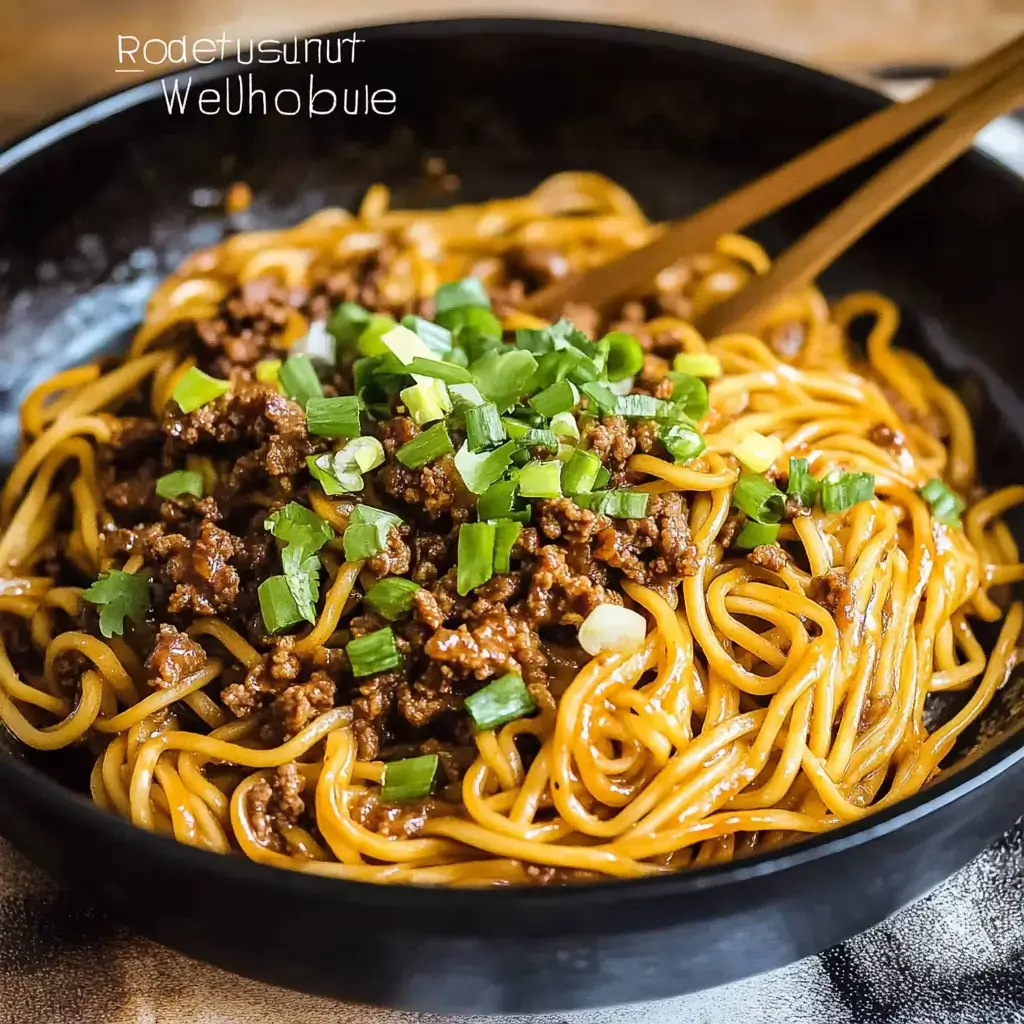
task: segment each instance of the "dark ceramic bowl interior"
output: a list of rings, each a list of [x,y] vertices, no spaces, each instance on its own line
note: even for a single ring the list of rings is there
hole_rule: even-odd
[[[384,181],[400,206],[434,206],[451,202],[423,174],[426,156],[442,156],[462,181],[459,201],[518,194],[560,169],[597,169],[628,187],[652,218],[681,217],[880,105],[874,94],[815,72],[714,44],[641,31],[555,23],[481,20],[366,29],[362,62],[354,67],[263,67],[256,71],[261,88],[304,87],[311,71],[323,85],[389,87],[399,98],[394,116],[308,117],[167,115],[160,84],[145,85],[75,115],[0,155],[0,466],[14,455],[18,405],[34,384],[58,370],[125,345],[153,286],[189,252],[241,229],[288,225],[326,205],[354,206],[370,182]],[[220,889],[265,900],[297,927],[323,931],[326,914],[390,914],[411,949],[421,944],[423,960],[389,981],[356,949],[346,970],[278,963],[214,923],[189,931],[184,912],[135,913],[136,922],[165,941],[240,971],[305,989],[426,1009],[501,1010],[581,1006],[672,994],[777,966],[865,927],[960,865],[1017,815],[1011,806],[991,810],[953,857],[938,856],[926,871],[901,864],[878,890],[867,887],[856,908],[824,870],[790,901],[784,935],[756,914],[759,887],[843,849],[854,852],[884,834],[893,852],[926,833],[932,810],[958,801],[962,808],[1021,759],[1022,689],[1011,682],[956,751],[962,770],[902,807],[771,857],[654,882],[601,884],[586,892],[454,893],[391,890],[292,876],[179,848],[100,815],[66,792],[85,789],[84,757],[75,752],[37,756],[0,737],[0,828],[57,876],[75,885],[91,877],[96,897],[132,915],[133,872],[112,849],[131,848],[157,871],[193,880],[197,897],[217,904]],[[1024,366],[1016,345],[1024,308],[1017,278],[1024,195],[1019,179],[976,154],[958,162],[855,246],[821,281],[828,295],[875,288],[895,298],[905,312],[898,342],[923,353],[962,394],[976,420],[984,479],[992,487],[1024,479]],[[776,253],[864,177],[863,168],[753,229],[754,236]],[[708,923],[744,887],[746,941],[728,952],[729,919]],[[249,213],[227,218],[222,193],[236,179],[250,182],[256,198]],[[680,945],[671,929],[696,905],[706,905],[701,933]],[[238,69],[216,65],[194,72],[194,88]],[[443,932],[455,957],[446,968],[430,937]],[[542,954],[563,958],[562,978],[539,962]],[[256,910],[238,915],[238,928],[259,928]],[[946,716],[962,697],[935,703],[934,715]],[[670,945],[660,951],[644,937],[650,929]],[[89,872],[69,852],[78,837]],[[628,956],[615,941],[631,935]]]

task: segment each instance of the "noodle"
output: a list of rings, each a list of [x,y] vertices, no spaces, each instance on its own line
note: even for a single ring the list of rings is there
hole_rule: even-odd
[[[91,365],[61,372],[35,389],[21,407],[22,450],[0,496],[0,719],[19,741],[42,751],[86,743],[94,756],[88,789],[101,809],[200,848],[328,877],[432,885],[498,885],[655,875],[749,855],[865,817],[928,786],[1016,665],[1024,608],[1007,590],[1024,577],[1015,542],[1000,517],[1024,501],[1024,486],[986,494],[978,487],[973,426],[959,398],[916,356],[895,347],[899,310],[881,294],[851,294],[831,307],[815,287],[782,297],[755,332],[705,339],[690,322],[770,268],[767,254],[751,239],[724,235],[713,252],[681,260],[651,283],[660,308],[626,305],[617,328],[644,338],[645,358],[633,392],[663,397],[672,354],[718,361],[698,427],[707,446],[697,456],[674,462],[649,445],[628,448],[614,472],[653,502],[684,496],[687,564],[669,583],[623,575],[609,599],[643,613],[649,632],[638,649],[604,651],[585,661],[578,646],[538,626],[548,681],[538,685],[516,648],[536,713],[473,732],[427,730],[404,706],[420,698],[423,680],[352,682],[346,700],[315,702],[349,670],[339,648],[365,633],[363,595],[382,573],[375,558],[353,557],[342,540],[354,503],[314,487],[302,498],[336,538],[319,555],[329,577],[309,625],[276,642],[249,627],[256,598],[204,573],[189,545],[173,547],[159,515],[130,519],[134,504],[117,448],[136,423],[162,416],[177,386],[212,357],[187,332],[220,316],[253,325],[258,313],[230,306],[240,285],[316,292],[331,274],[341,281],[386,249],[365,304],[421,311],[441,283],[473,274],[495,294],[524,250],[540,266],[582,271],[657,236],[630,195],[598,174],[566,173],[549,178],[527,196],[435,211],[394,210],[384,186],[370,188],[357,214],[325,209],[292,229],[237,235],[191,258],[155,292],[127,358],[114,367]],[[756,433],[778,442],[768,480],[785,480],[790,459],[802,459],[818,482],[832,471],[871,475],[874,491],[838,512],[791,500],[775,541],[737,551],[736,496],[745,474],[736,453]],[[159,561],[169,589],[211,586],[207,604],[161,593],[175,645],[156,656],[153,620],[112,636],[98,628],[85,582],[109,570],[152,576]],[[447,774],[439,792],[407,808],[390,807],[381,799],[388,772],[366,722],[399,706],[413,726],[395,748],[439,752]],[[241,502],[256,523],[292,496],[273,476],[250,488],[245,460],[209,444],[181,460],[209,496],[251,490]],[[431,622],[435,717],[466,720],[462,700],[502,670],[482,661],[464,679],[447,667],[448,648],[468,631],[438,626],[455,615],[450,608]],[[300,298],[274,312],[275,346],[285,356],[326,308]],[[303,672],[289,701],[305,710],[297,728],[276,733],[270,703]],[[966,501],[962,527],[941,516],[925,485],[936,479]],[[548,325],[516,308],[524,289],[506,291],[501,320],[505,330],[543,331]],[[266,550],[223,542],[209,573],[243,557],[268,577]],[[964,691],[959,712],[936,725],[928,698],[943,691]],[[236,387],[253,375],[241,327],[231,377]],[[990,654],[975,634],[973,620],[1001,624]],[[210,437],[236,444],[246,428],[213,424]],[[848,337],[852,322],[870,321],[863,356]],[[368,473],[361,502],[384,502],[378,477]],[[195,505],[211,520],[233,516],[210,497]],[[610,577],[590,563],[585,589]],[[296,480],[302,464],[276,476]],[[126,546],[114,541],[135,523]]]

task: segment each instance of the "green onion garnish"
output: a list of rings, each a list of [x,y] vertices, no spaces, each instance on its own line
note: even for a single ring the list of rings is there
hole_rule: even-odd
[[[554,498],[562,496],[561,483],[561,476],[562,464],[558,459],[547,461],[531,461],[521,469],[518,479],[519,491],[524,497],[541,498]]]
[[[352,640],[345,647],[353,675],[357,678],[378,674],[398,667],[401,660],[393,631],[389,626]]]
[[[442,356],[446,356],[451,352],[453,340],[451,331],[440,325],[418,316],[410,314],[402,318],[401,324],[413,331],[430,350]]]
[[[308,356],[301,354],[289,355],[279,371],[279,381],[285,394],[305,409],[310,399],[323,397],[323,391],[315,370]]]
[[[640,519],[646,516],[650,497],[648,493],[623,490],[608,490],[575,495],[574,502],[598,514],[613,518],[628,519]]]
[[[663,445],[677,463],[683,463],[702,453],[707,446],[704,439],[694,426],[683,423],[678,423],[661,429],[660,438]]]
[[[690,420],[697,423],[706,415],[709,409],[709,398],[707,388],[703,381],[696,377],[671,371],[668,375],[673,384],[672,403]]]
[[[155,491],[158,496],[167,499],[179,497],[184,494],[188,494],[198,498],[203,497],[203,478],[201,472],[188,470],[178,470],[162,476],[156,481]]]
[[[415,582],[399,577],[387,577],[377,581],[365,592],[364,603],[384,618],[394,622],[409,612],[413,604],[413,596],[420,588]]]
[[[764,524],[749,519],[744,525],[733,543],[738,548],[750,550],[762,545],[768,545],[775,542],[780,531],[780,524]]]
[[[580,394],[574,384],[567,380],[562,380],[554,383],[530,398],[529,405],[542,416],[550,418],[560,414],[568,413],[577,405],[580,399]]]
[[[464,414],[470,409],[485,404],[483,398],[475,384],[457,384],[447,386],[455,412]]]
[[[500,321],[490,309],[478,306],[465,306],[444,311],[436,316],[437,323],[451,332],[453,337],[454,351],[462,351],[470,362],[475,361],[493,348],[502,346],[502,326]]]
[[[350,301],[343,301],[333,312],[329,319],[327,329],[341,345],[346,345],[355,342],[370,324],[373,314],[358,303]]]
[[[124,618],[129,618],[139,626],[145,622],[150,602],[149,579],[144,575],[128,573],[118,570],[110,570],[100,574],[99,578],[81,594],[84,600],[99,607],[99,627],[103,637],[121,636],[124,631]]]
[[[438,315],[454,309],[465,307],[481,307],[487,309],[491,309],[491,301],[481,281],[474,277],[468,277],[459,281],[440,285],[435,294],[435,308]]]
[[[488,402],[465,410],[465,423],[468,447],[471,451],[476,452],[502,444],[508,437],[496,405]]]
[[[397,460],[407,468],[416,469],[434,461],[444,455],[455,453],[444,422],[439,422],[404,444],[396,453]]]
[[[640,371],[643,365],[643,350],[636,338],[626,333],[616,331],[606,335],[601,341],[607,344],[608,349],[606,371],[607,379],[614,382],[627,379]]]
[[[549,430],[533,428],[528,428],[521,438],[517,442],[518,446],[529,448],[539,447],[557,451],[559,444],[558,436]]]
[[[384,335],[390,332],[397,324],[391,315],[374,313],[371,317],[369,323],[358,337],[357,342],[357,348],[365,356],[376,356],[386,354],[388,350],[382,339]]]
[[[256,380],[261,383],[272,387],[277,388],[279,383],[279,372],[282,365],[282,360],[278,359],[268,359],[257,362],[255,369]]]
[[[478,730],[483,731],[489,730],[532,713],[536,710],[536,705],[529,693],[520,674],[508,673],[492,682],[465,699],[465,706]]]
[[[572,412],[565,412],[556,415],[552,418],[549,426],[551,431],[559,438],[567,438],[577,441],[581,438],[578,424]]]
[[[298,624],[303,621],[303,616],[290,589],[286,575],[276,575],[268,578],[261,583],[258,589],[258,595],[264,627],[268,634],[277,634]]]
[[[502,423],[509,437],[517,441],[522,439],[531,428],[529,423],[510,416],[506,416],[502,418]]]
[[[874,496],[875,476],[869,473],[840,473],[832,472],[821,481],[821,505],[826,513],[835,513],[845,511],[860,502],[869,500]]]
[[[382,803],[397,803],[420,799],[431,795],[439,766],[438,754],[429,754],[416,757],[390,762],[385,765],[379,798]]]
[[[382,444],[377,438],[370,436],[354,437],[338,451],[334,457],[335,466],[345,468],[355,467],[361,473],[367,473],[381,465],[385,459],[385,454]]]
[[[589,382],[582,385],[580,390],[590,401],[592,406],[602,413],[615,413],[617,409],[618,397],[604,384],[597,382]]]
[[[744,472],[737,483],[733,495],[733,504],[750,518],[761,523],[779,523],[785,514],[785,495],[761,475]]]
[[[809,473],[809,463],[807,459],[791,457],[789,463],[789,477],[787,487],[787,494],[808,508],[813,506],[820,490],[820,482]]]
[[[171,396],[183,413],[189,413],[213,401],[230,390],[231,382],[214,378],[193,366],[180,377],[173,390]]]
[[[473,377],[466,368],[447,361],[429,359],[418,356],[412,359],[407,365],[407,369],[412,374],[436,379],[449,384],[467,384],[473,382]]]
[[[364,483],[361,472],[355,467],[350,467],[338,474],[335,457],[330,454],[323,454],[318,456],[306,456],[306,463],[308,470],[313,478],[319,483],[326,494],[331,496],[346,493],[358,493],[363,489]]]
[[[511,553],[523,528],[522,523],[509,518],[503,518],[494,522],[495,530],[494,571],[498,573],[507,573],[511,571]]]
[[[519,350],[504,351],[493,350],[488,352],[472,364],[471,370],[478,389],[485,399],[494,403],[501,412],[512,407],[518,398],[527,391],[529,383],[537,368],[537,361],[530,352]]]
[[[493,575],[496,528],[494,523],[487,522],[463,523],[459,528],[457,566],[457,591],[460,596],[465,596],[473,589],[487,582]]]
[[[359,436],[361,429],[360,419],[361,403],[357,396],[347,396],[328,398],[312,396],[308,398],[305,407],[308,433],[318,436],[336,438],[354,438]]]
[[[477,514],[483,520],[514,519],[524,523],[530,520],[530,506],[519,507],[521,503],[517,501],[518,485],[516,481],[509,480],[498,482],[490,486],[478,499]]]
[[[566,494],[573,495],[591,492],[596,485],[598,474],[602,466],[599,458],[593,452],[577,450],[565,465],[562,475],[562,485]]]
[[[665,419],[676,420],[680,418],[679,411],[673,405],[649,395],[635,394],[618,396],[615,412],[626,418],[655,419]]]
[[[400,397],[412,418],[417,424],[422,425],[443,419],[453,408],[444,383],[438,380],[423,380],[400,391]]]
[[[455,456],[455,464],[467,489],[476,494],[482,494],[493,484],[500,480],[509,466],[512,455],[516,448],[516,442],[510,441],[495,450],[473,453],[465,442]]]
[[[317,552],[327,543],[335,537],[334,529],[313,511],[294,501],[270,514],[264,521],[264,528],[289,547],[295,547],[300,552],[303,559]]]
[[[673,365],[674,371],[695,377],[704,378],[711,378],[721,376],[723,371],[719,357],[707,353],[681,353],[676,355]]]
[[[961,514],[965,507],[963,501],[940,478],[932,478],[917,493],[931,506],[933,518],[942,524],[953,527],[959,527],[961,523]]]
[[[608,483],[609,483],[611,475],[609,470],[605,467],[601,465],[597,473],[593,489],[598,490],[605,488]]]

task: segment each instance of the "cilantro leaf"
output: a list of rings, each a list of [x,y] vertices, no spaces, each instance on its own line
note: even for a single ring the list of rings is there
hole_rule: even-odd
[[[264,527],[288,547],[295,546],[301,553],[296,556],[302,561],[319,551],[323,546],[336,536],[332,527],[311,510],[296,502],[290,502],[286,505],[268,516],[264,523]]]
[[[316,604],[319,597],[320,559],[314,554],[302,559],[301,548],[291,545],[282,552],[282,563],[288,589],[294,599],[299,612],[305,620],[311,623],[316,623]]]
[[[149,580],[144,576],[113,569],[104,573],[83,593],[83,599],[99,607],[99,625],[102,635],[108,638],[122,635],[124,631],[124,620],[127,616],[136,624],[144,624],[150,601]]]

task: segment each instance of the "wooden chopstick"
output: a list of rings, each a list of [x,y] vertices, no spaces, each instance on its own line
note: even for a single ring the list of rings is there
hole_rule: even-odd
[[[779,257],[768,273],[758,278],[722,304],[712,307],[696,326],[708,337],[754,326],[758,316],[782,294],[806,286],[835,259],[897,205],[912,194],[971,146],[978,131],[993,119],[1024,100],[1024,64],[1020,64],[979,93],[975,93],[951,110],[946,120],[885,167]]]
[[[993,83],[1024,58],[1024,35],[986,57],[935,83],[929,90],[908,103],[895,103],[838,133],[788,162],[668,228],[652,242],[610,263],[548,286],[527,299],[526,309],[539,316],[556,317],[567,302],[584,302],[600,308],[649,286],[656,274],[682,256],[711,249],[721,234],[739,231],[783,207],[872,156]]]

